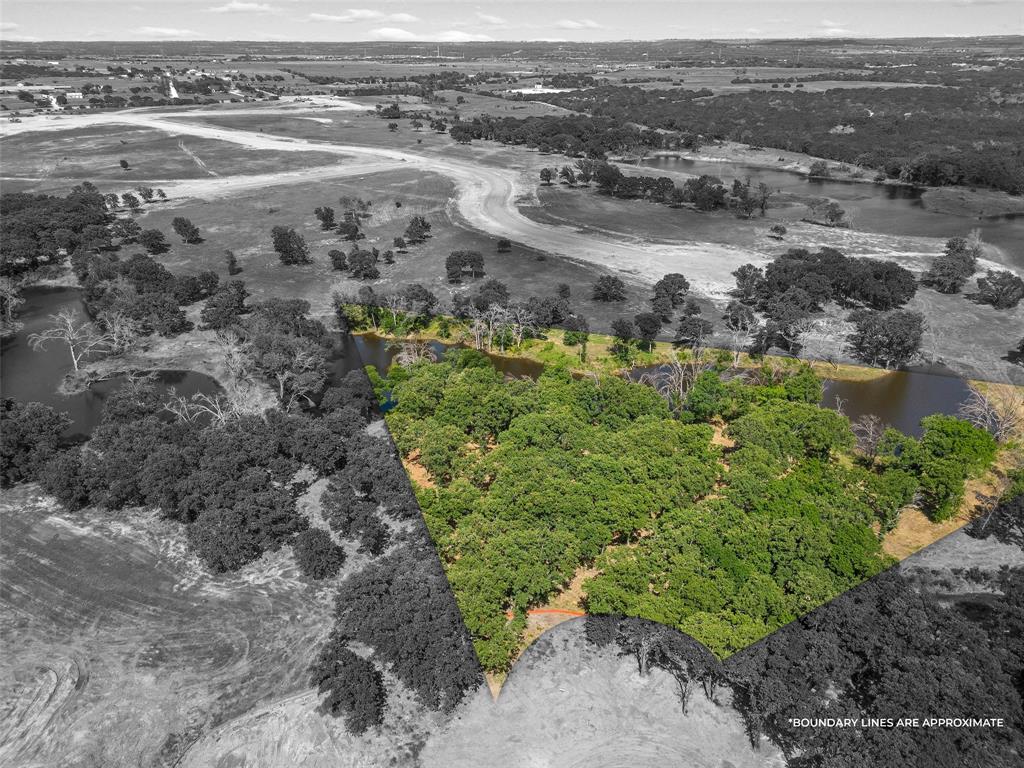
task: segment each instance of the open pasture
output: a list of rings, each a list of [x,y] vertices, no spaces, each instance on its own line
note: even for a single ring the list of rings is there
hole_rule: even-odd
[[[225,280],[224,250],[233,250],[243,270],[236,278],[244,280],[255,301],[277,296],[308,299],[317,313],[331,313],[333,292],[353,293],[366,284],[383,293],[411,283],[422,283],[446,302],[457,292],[474,290],[476,280],[455,287],[445,280],[445,259],[452,250],[478,250],[485,255],[486,277],[505,282],[515,299],[551,295],[559,283],[569,283],[573,289],[572,305],[600,328],[612,322],[605,305],[590,300],[590,285],[607,270],[584,262],[548,257],[541,252],[513,243],[511,252],[497,253],[496,237],[465,226],[450,204],[455,185],[443,176],[398,169],[339,181],[326,179],[305,184],[257,189],[213,199],[179,201],[167,207],[153,207],[140,217],[140,225],[165,231],[173,247],[159,259],[172,271],[184,273],[208,269],[217,270]],[[380,279],[360,282],[332,269],[328,253],[334,248],[348,252],[353,246],[332,232],[322,232],[313,211],[321,204],[338,208],[338,199],[344,196],[373,200],[372,215],[362,225],[366,238],[358,242],[360,248],[392,249],[393,238],[402,234],[411,216],[422,215],[432,224],[431,237],[422,244],[410,246],[406,253],[395,253],[396,264],[379,263]],[[313,264],[283,267],[271,245],[270,230],[277,225],[293,226],[308,240]],[[199,227],[205,242],[195,245],[181,244],[169,229],[173,216],[187,216]],[[646,309],[647,289],[630,281],[627,301],[616,305],[615,312],[634,313]]]
[[[62,192],[72,185],[88,180],[100,186],[146,184],[157,187],[161,181],[206,178],[239,174],[274,173],[338,162],[338,156],[315,152],[293,153],[250,150],[238,144],[191,136],[174,136],[154,129],[126,126],[91,126],[50,133],[26,133],[4,138],[2,148],[4,158],[3,185],[6,190]],[[127,171],[119,165],[122,158],[129,163]]]
[[[6,584],[0,595],[0,643],[18,652],[0,654],[0,763],[6,765],[103,766],[172,764],[198,735],[268,699],[305,688],[308,657],[329,624],[331,589],[310,587],[300,578],[288,552],[281,552],[229,577],[214,577],[186,550],[181,528],[151,513],[63,512],[31,485],[6,492],[0,511],[5,533],[0,553]]]

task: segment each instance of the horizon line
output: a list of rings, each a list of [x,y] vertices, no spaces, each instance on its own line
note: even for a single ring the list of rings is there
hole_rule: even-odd
[[[0,44],[41,45],[59,43],[101,44],[146,43],[151,44],[174,43],[324,44],[393,45],[407,45],[426,44],[458,47],[503,44],[542,43],[580,45],[627,43],[704,42],[729,41],[784,42],[815,42],[832,43],[870,41],[947,40],[1024,39],[1024,33],[1005,34],[961,35],[874,36],[868,35],[833,37],[810,36],[762,37],[734,37],[722,36],[710,37],[624,38],[593,40],[543,39],[506,39],[459,41],[447,41],[427,38],[407,40],[336,40],[282,39],[278,40],[193,38],[180,37],[149,39],[64,39],[30,40],[5,39],[0,35]]]

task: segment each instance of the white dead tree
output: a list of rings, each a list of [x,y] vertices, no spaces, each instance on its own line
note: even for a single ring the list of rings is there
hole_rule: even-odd
[[[668,363],[660,366],[654,371],[639,376],[639,382],[652,387],[665,399],[671,409],[677,413],[682,410],[688,392],[693,383],[700,374],[714,368],[714,362],[703,350],[695,348],[690,355],[676,356]]]
[[[536,316],[527,308],[521,305],[515,305],[508,310],[508,328],[512,334],[514,343],[517,346],[521,345],[526,334],[536,330]]]
[[[840,356],[843,352],[844,340],[853,328],[853,324],[838,318],[823,317],[825,318],[808,318],[793,325],[800,345],[799,357],[810,360],[820,360],[828,363],[837,369]]]
[[[398,325],[398,315],[403,311],[406,302],[400,294],[396,293],[392,293],[384,296],[382,300],[382,305],[390,312],[392,319],[392,326],[395,327]]]
[[[979,385],[971,383],[969,387],[969,395],[959,411],[961,417],[981,428],[989,431],[998,442],[1003,443],[1024,437],[1024,389],[1007,384],[993,384]]]
[[[394,358],[394,362],[403,367],[408,367],[416,363],[423,361],[435,362],[437,358],[435,351],[428,342],[417,339],[403,341],[399,351]]]
[[[2,315],[2,322],[7,327],[14,328],[14,321],[15,313],[18,307],[25,303],[25,299],[19,294],[22,287],[20,283],[9,277],[4,277],[0,279],[0,315]]]
[[[885,431],[888,427],[881,418],[873,414],[868,414],[860,417],[851,423],[851,428],[855,436],[857,447],[864,455],[873,458],[877,455],[878,446]],[[842,408],[837,408],[840,412]]]
[[[220,395],[210,396],[203,393],[197,393],[188,398],[178,395],[176,391],[171,389],[171,397],[164,405],[163,409],[174,415],[181,421],[188,423],[195,423],[208,418],[211,423],[222,426],[232,419],[238,418],[240,412],[228,398]]]
[[[469,332],[473,338],[474,348],[478,350],[483,350],[483,338],[488,335],[489,326],[485,318],[481,313],[474,311],[471,316],[470,321]]]
[[[74,370],[79,372],[83,360],[90,355],[111,351],[115,348],[113,335],[109,332],[100,332],[89,321],[81,322],[77,319],[77,313],[71,310],[65,309],[51,316],[52,326],[38,333],[30,334],[28,341],[33,350],[44,350],[51,341],[61,342],[67,346]]]
[[[110,352],[115,355],[123,354],[135,343],[140,334],[139,322],[119,312],[110,311],[100,314],[99,318],[110,338],[111,347]]]
[[[489,352],[492,348],[495,337],[497,336],[501,347],[501,351],[504,352],[505,330],[509,327],[510,321],[510,314],[508,309],[500,305],[494,304],[487,309],[483,316],[487,329],[487,348]]]

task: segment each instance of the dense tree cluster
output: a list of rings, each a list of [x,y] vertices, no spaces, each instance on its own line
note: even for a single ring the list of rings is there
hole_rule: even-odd
[[[617,302],[624,301],[626,297],[626,287],[623,280],[613,276],[605,275],[599,277],[594,284],[592,292],[592,297],[595,301],[608,302]]]
[[[480,137],[515,143],[528,143],[576,155],[597,147],[609,152],[608,143],[577,139],[580,125],[603,126],[597,136],[615,136],[620,126],[640,124],[667,132],[660,142],[672,142],[679,135],[697,135],[789,150],[877,169],[889,177],[911,183],[936,186],[954,184],[992,187],[1014,193],[1024,192],[1024,155],[1020,152],[1024,110],[1020,105],[1001,101],[985,88],[834,89],[818,93],[758,91],[720,95],[712,99],[695,99],[695,92],[678,89],[660,90],[635,87],[608,86],[580,91],[530,96],[587,114],[591,117],[571,116],[482,122],[479,131]],[[835,126],[847,126],[853,130],[837,132]],[[633,129],[645,137],[648,131]]]
[[[974,275],[981,252],[980,244],[977,240],[958,237],[948,239],[943,254],[936,258],[920,280],[922,284],[931,287],[940,292],[950,294],[959,292],[965,283]]]
[[[419,501],[484,666],[503,670],[519,643],[527,609],[541,603],[571,579],[579,566],[593,563],[601,572],[585,584],[589,612],[644,616],[685,630],[723,656],[736,651],[882,569],[886,563],[872,525],[887,531],[920,486],[927,493],[929,461],[948,461],[976,469],[988,459],[961,446],[949,449],[936,433],[920,442],[929,458],[916,464],[860,455],[846,417],[817,406],[822,386],[808,369],[780,380],[723,379],[715,370],[698,375],[676,410],[653,388],[615,378],[575,380],[564,369],[548,368],[537,382],[503,379],[478,352],[450,351],[442,362],[395,366],[377,386],[380,396],[389,391],[393,406],[386,417],[400,452],[428,472],[432,486],[418,488]],[[710,420],[723,420],[734,445],[723,462],[720,448],[711,442]],[[966,445],[976,429],[950,419]]]
[[[337,574],[344,563],[345,555],[344,549],[333,542],[329,533],[320,528],[310,528],[296,535],[293,544],[293,550],[296,561],[303,574],[309,579],[320,580],[332,577]]]
[[[508,117],[498,118],[482,115],[469,121],[461,121],[452,126],[453,135],[466,140],[481,139],[538,148],[543,152],[558,152],[570,157],[604,158],[606,154],[623,154],[654,149],[669,149],[684,146],[689,137],[636,127],[633,118],[621,121],[604,117],[591,117],[583,115],[533,117],[522,119]],[[691,99],[712,95],[710,91],[680,91],[673,91],[678,97]]]
[[[199,401],[161,401],[149,379],[131,380],[106,400],[102,422],[85,445],[64,449],[58,440],[68,421],[39,404],[6,404],[3,416],[5,483],[36,479],[70,508],[96,503],[113,509],[138,505],[158,507],[164,515],[187,524],[190,547],[215,571],[234,570],[289,541],[309,524],[295,509],[292,477],[302,465],[328,476],[344,468],[347,444],[365,425],[371,399],[362,373],[326,389],[326,328],[308,317],[307,301],[273,299],[243,308],[249,313],[243,319],[231,312],[216,326],[245,339],[240,352],[252,372],[275,381],[282,405],[292,412],[269,411],[264,418],[241,413],[219,395]],[[310,573],[327,573],[339,557],[313,541],[304,542]],[[355,467],[368,468],[363,445],[357,439],[350,451]],[[123,275],[123,282],[154,277],[150,265]],[[238,282],[216,296],[229,296],[240,304],[245,289]]]
[[[150,381],[143,379],[130,382],[108,397],[102,421],[85,446],[73,446],[52,454],[46,463],[20,475],[19,480],[35,480],[67,506],[75,509],[91,503],[113,509],[144,505],[159,508],[163,515],[186,524],[190,547],[213,571],[235,570],[288,542],[309,524],[295,509],[294,496],[286,485],[302,464],[317,464],[314,451],[323,440],[342,441],[347,428],[337,420],[275,414],[268,420],[253,416],[235,415],[221,420],[200,418],[181,411],[172,419]],[[5,413],[4,433],[19,434],[18,424],[38,419],[39,404]],[[40,433],[41,447],[18,449],[32,457],[51,450],[46,433]]]
[[[357,735],[363,733],[371,727],[380,725],[383,719],[387,697],[382,675],[372,661],[357,654],[349,648],[346,638],[334,631],[311,668],[311,682],[323,696],[319,710],[337,717],[343,717],[348,728]]]
[[[749,264],[741,266],[733,274],[737,281],[733,295],[739,303],[727,309],[726,318],[731,329],[750,325],[743,317],[742,305],[763,313],[767,321],[757,329],[751,348],[759,353],[775,347],[796,353],[801,347],[800,338],[810,320],[831,303],[854,309],[851,319],[858,324],[858,331],[850,340],[852,352],[861,360],[875,364],[896,365],[905,363],[917,353],[924,322],[916,312],[896,312],[916,294],[917,282],[911,272],[892,261],[849,257],[832,248],[825,247],[816,252],[793,247],[762,269]],[[887,320],[894,320],[894,340],[884,336]]]
[[[92,184],[86,182],[74,188],[66,197],[22,193],[6,193],[0,196],[0,275],[13,276],[32,270],[42,265],[55,265],[61,263],[63,257],[75,251],[110,247],[110,227],[112,219],[103,197]]]
[[[978,279],[978,301],[989,304],[998,309],[1008,309],[1016,307],[1024,297],[1024,279],[1007,270],[988,270],[985,276]]]
[[[764,733],[791,756],[789,765],[818,765],[827,768],[890,768],[977,765],[1008,766],[1016,764],[1024,747],[1020,682],[1022,671],[1024,570],[1018,568],[996,576],[981,587],[986,593],[981,618],[971,613],[971,596],[951,602],[922,590],[896,568],[882,574],[730,659],[724,670],[753,739]],[[794,724],[793,718],[822,717],[834,718],[918,718],[959,716],[1004,718],[1007,727],[929,728],[805,728]]]
[[[946,566],[923,582],[896,567],[868,580],[721,663],[689,637],[650,622],[613,615],[586,617],[585,636],[592,643],[635,658],[641,676],[656,668],[676,678],[684,714],[689,695],[697,684],[714,700],[717,688],[731,688],[733,705],[742,713],[753,745],[764,735],[781,747],[790,766],[820,766],[824,768],[891,768],[972,765],[1015,766],[1024,747],[1024,707],[1019,684],[1024,671],[1023,568],[1011,568],[996,572]],[[1024,547],[1024,473],[1017,472],[996,509],[972,522],[964,531],[976,538],[994,537],[1007,546]],[[865,728],[805,727],[794,721],[804,718],[897,719],[948,717],[949,711],[963,717],[1002,718],[1006,726],[953,728],[873,727]],[[958,595],[948,595],[948,581],[935,575],[957,578]],[[975,595],[963,590],[964,583],[974,585]]]
[[[448,282],[453,283],[461,283],[466,274],[474,279],[484,276],[484,259],[482,254],[476,251],[465,250],[452,251],[446,259],[445,265]]]
[[[271,236],[274,249],[278,254],[282,263],[286,265],[304,264],[310,262],[309,251],[304,237],[296,232],[295,229],[279,225],[272,228]]]
[[[137,253],[124,260],[114,253],[97,253],[78,250],[72,255],[71,265],[82,286],[82,297],[91,314],[107,327],[120,326],[131,334],[173,336],[193,328],[182,307],[193,304],[216,293],[219,285],[219,276],[213,270],[191,275],[175,275],[149,255]]]
[[[919,478],[919,506],[936,521],[948,520],[958,512],[964,493],[964,481],[970,477],[976,477],[989,467],[996,454],[997,446],[995,439],[987,432],[965,421],[950,416],[934,415],[922,420],[923,434],[919,441],[890,429],[885,432],[877,447],[877,461],[886,466]]]
[[[854,331],[847,336],[847,348],[856,360],[872,365],[887,368],[899,368],[912,362],[919,352],[925,328],[924,314],[914,311],[898,310],[880,311],[860,310],[850,314],[850,319],[854,324]]]
[[[0,463],[2,467],[2,487],[6,488],[23,481],[34,479],[54,457],[61,446],[62,435],[71,423],[67,416],[39,403],[20,403],[5,397],[0,404],[3,428],[0,434]]]
[[[345,577],[336,596],[336,627],[311,670],[313,684],[327,694],[322,706],[336,715],[344,715],[349,725],[359,731],[379,723],[385,704],[372,681],[367,691],[363,686],[373,678],[373,662],[386,667],[430,708],[450,710],[481,682],[480,668],[451,590],[429,538],[407,478],[390,439],[363,430],[352,434],[346,443],[344,465],[335,472],[321,500],[324,517],[337,536],[357,543],[359,551],[372,559],[364,568]],[[364,417],[375,403],[364,374],[352,371],[342,383],[349,409],[363,403],[359,414]],[[371,657],[356,663],[350,648],[353,642],[372,649]]]
[[[199,228],[189,219],[184,217],[175,217],[172,221],[172,228],[185,244],[197,244],[202,242]]]

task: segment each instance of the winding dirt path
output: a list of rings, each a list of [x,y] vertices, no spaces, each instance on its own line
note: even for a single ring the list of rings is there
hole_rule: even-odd
[[[291,172],[181,181],[167,186],[177,194],[208,198],[265,186],[372,173],[404,167],[442,174],[454,180],[457,188],[456,208],[460,216],[474,228],[518,242],[541,251],[618,270],[637,282],[652,283],[668,272],[685,272],[697,290],[712,296],[724,295],[732,283],[731,272],[743,263],[768,261],[765,255],[714,243],[647,244],[614,237],[581,232],[575,228],[536,222],[521,214],[515,201],[532,193],[532,189],[516,170],[483,166],[469,162],[390,149],[310,140],[211,125],[189,119],[190,113],[118,112],[0,125],[0,136],[117,124],[148,128],[174,135],[187,135],[229,142],[257,150],[327,153],[358,162],[353,165],[328,166]],[[203,112],[195,114],[206,116],[216,113]]]
[[[505,237],[542,252],[597,265],[618,272],[633,282],[650,285],[669,272],[684,272],[697,292],[724,301],[733,285],[732,272],[742,264],[764,265],[772,258],[769,250],[685,240],[650,242],[614,233],[583,230],[570,224],[535,221],[521,213],[518,203],[535,195],[535,180],[517,169],[491,166],[440,155],[292,137],[209,124],[202,118],[257,113],[302,117],[306,112],[345,111],[364,108],[347,101],[322,105],[270,107],[263,110],[200,110],[187,112],[131,111],[33,119],[29,122],[0,124],[0,137],[33,132],[46,132],[101,125],[126,125],[161,131],[173,136],[194,136],[237,144],[251,149],[284,152],[315,152],[337,156],[343,162],[293,171],[168,182],[164,186],[176,196],[207,199],[264,187],[371,174],[401,168],[413,168],[425,173],[440,173],[456,183],[455,210],[467,225],[498,237]],[[818,227],[802,228],[801,246],[833,245],[840,236],[847,251],[855,255],[895,259],[912,270],[923,270],[941,247],[940,239],[896,236],[857,231],[829,231],[827,239]],[[995,267],[995,263],[986,261],[982,267]]]

